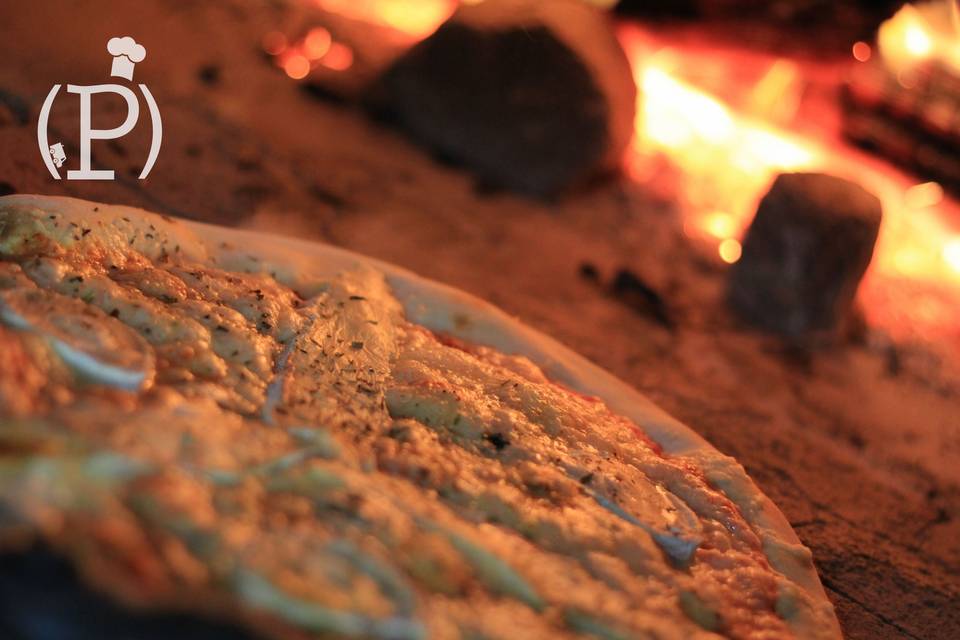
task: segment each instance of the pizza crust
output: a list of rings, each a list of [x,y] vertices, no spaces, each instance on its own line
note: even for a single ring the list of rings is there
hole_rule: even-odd
[[[840,638],[839,623],[817,575],[810,551],[801,543],[784,515],[755,485],[738,462],[714,449],[706,440],[621,380],[554,340],[525,325],[490,304],[461,291],[421,277],[405,269],[332,246],[291,238],[173,219],[130,207],[100,204],[71,198],[24,195],[0,197],[0,207],[20,206],[34,207],[60,215],[95,234],[107,249],[126,250],[129,237],[135,249],[152,259],[174,250],[196,261],[214,260],[221,268],[243,270],[254,259],[260,269],[276,274],[276,278],[294,287],[346,270],[374,269],[383,273],[410,321],[472,343],[489,346],[505,353],[526,356],[551,378],[582,394],[598,397],[613,411],[635,422],[668,454],[686,456],[699,464],[710,483],[734,502],[760,538],[768,561],[783,576],[777,608],[789,614],[789,624],[799,638]],[[10,238],[0,226],[0,249],[23,238]],[[70,245],[69,230],[64,230],[63,244]],[[162,246],[153,239],[161,235],[168,241]]]

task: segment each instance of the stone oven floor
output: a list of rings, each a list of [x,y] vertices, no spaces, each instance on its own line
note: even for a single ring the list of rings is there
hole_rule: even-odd
[[[59,194],[133,205],[207,221],[258,228],[322,240],[399,264],[487,299],[570,346],[634,385],[736,459],[784,512],[812,553],[848,638],[955,638],[960,624],[960,384],[955,364],[922,349],[862,338],[829,350],[802,354],[738,327],[720,305],[725,270],[688,246],[675,210],[624,179],[609,179],[547,204],[478,188],[466,173],[436,161],[395,131],[373,122],[349,104],[310,94],[266,62],[258,43],[271,29],[294,31],[308,23],[290,6],[240,0],[192,5],[146,0],[136,3],[46,3],[6,3],[0,16],[0,191]],[[121,143],[95,146],[95,163],[119,169],[116,182],[54,182],[37,156],[36,117],[42,100],[53,83],[93,84],[108,81],[110,59],[104,44],[114,35],[133,35],[149,52],[134,78],[149,85],[164,115],[164,140],[158,163],[147,181],[137,181],[150,131],[143,125]],[[76,116],[53,110],[50,142],[60,139],[76,154]],[[609,283],[620,269],[628,270],[659,296],[613,292]],[[123,114],[106,106],[100,127],[115,126]]]

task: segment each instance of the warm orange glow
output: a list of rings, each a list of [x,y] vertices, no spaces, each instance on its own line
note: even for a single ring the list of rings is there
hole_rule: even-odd
[[[942,202],[944,195],[942,187],[937,182],[927,182],[909,187],[904,193],[904,204],[907,208],[916,209],[935,206]]]
[[[451,15],[457,4],[456,0],[316,0],[317,5],[327,11],[353,19],[392,28],[414,39],[420,39],[430,34],[445,20]]]
[[[853,45],[852,52],[855,59],[861,62],[866,62],[871,58],[872,52],[870,45],[862,41],[858,41]]]
[[[941,0],[914,5],[906,4],[890,19],[882,24],[878,32],[878,46],[885,64],[896,74],[908,71],[919,62],[934,59],[960,70],[960,18],[955,0]]]
[[[721,211],[716,211],[704,217],[702,226],[705,231],[716,238],[723,239],[732,237],[737,231],[735,221],[731,215]]]
[[[955,307],[960,298],[960,233],[950,219],[960,220],[960,209],[936,182],[917,184],[886,164],[858,154],[836,139],[806,138],[786,130],[796,114],[805,85],[802,62],[769,59],[750,85],[744,86],[736,108],[685,79],[684,72],[697,64],[684,57],[684,51],[665,47],[637,27],[622,28],[619,33],[639,88],[634,141],[624,164],[627,173],[657,189],[660,182],[666,183],[684,218],[684,233],[729,265],[740,260],[742,250],[740,238],[749,225],[759,199],[777,173],[788,171],[821,171],[852,178],[879,196],[885,210],[875,255],[861,290],[868,316],[883,318],[887,329],[923,324],[942,327],[953,321],[956,331]],[[911,65],[930,57],[960,61],[960,37],[949,38],[932,27],[927,14],[908,5],[880,29],[877,48],[902,82],[911,82]],[[453,12],[456,0],[313,0],[324,9],[373,24],[390,27],[413,40],[425,37]],[[279,32],[266,35],[262,47],[276,56],[276,62],[292,79],[304,78],[314,67],[340,71],[351,68],[355,53],[346,43],[335,41],[326,29],[316,28],[292,45]],[[851,50],[855,59],[864,62],[874,57],[870,45],[858,41]],[[674,171],[669,180],[655,180],[665,159]],[[914,293],[921,290],[930,294],[921,301]]]
[[[727,238],[721,242],[718,248],[719,255],[723,261],[729,264],[735,263],[740,259],[742,252],[742,248],[740,242],[732,238]]]
[[[740,238],[749,225],[759,200],[776,174],[785,171],[819,171],[851,178],[879,196],[885,212],[874,258],[860,291],[869,317],[894,334],[903,335],[925,330],[957,332],[960,320],[955,311],[960,302],[960,205],[946,197],[940,185],[933,182],[917,184],[898,170],[849,148],[838,139],[802,137],[770,123],[784,121],[769,98],[775,93],[795,95],[802,92],[803,78],[799,68],[774,64],[750,86],[743,87],[740,111],[683,79],[683,73],[698,64],[684,57],[684,51],[665,47],[639,28],[627,27],[619,32],[640,90],[634,142],[626,161],[626,172],[657,190],[660,183],[671,183],[669,197],[677,201],[683,216],[684,234],[728,263],[735,263],[741,256]],[[665,158],[676,171],[667,181],[656,167]]]
[[[922,26],[914,24],[907,27],[904,34],[904,43],[907,50],[911,54],[916,57],[925,57],[932,51],[932,41]]]
[[[944,204],[942,188],[936,183],[930,182],[904,188],[890,183],[886,176],[872,175],[867,178],[867,186],[878,193],[884,205],[884,219],[872,268],[875,273],[892,277],[905,277],[917,281],[951,283],[960,290],[960,271],[953,265],[958,252],[954,245],[959,235],[950,229],[945,213],[941,210]]]
[[[792,121],[797,111],[802,95],[801,70],[797,63],[780,57],[771,64],[750,91],[744,109],[745,114],[769,123],[784,123]]]
[[[310,30],[304,39],[302,48],[304,56],[310,60],[317,60],[323,57],[330,50],[332,41],[330,32],[321,27],[317,27]]]
[[[266,34],[262,40],[262,47],[266,53],[276,56],[284,52],[287,47],[287,40],[285,34],[275,31]]]
[[[341,43],[334,42],[330,47],[326,55],[320,60],[321,64],[330,69],[337,71],[342,71],[348,69],[353,63],[353,51],[347,46]]]
[[[310,70],[310,63],[308,59],[301,55],[297,54],[286,58],[283,64],[283,69],[288,76],[296,80],[302,79],[307,76]]]
[[[305,78],[317,64],[334,71],[344,71],[352,66],[354,58],[352,49],[343,43],[333,41],[329,31],[321,27],[317,27],[310,30],[304,38],[289,45],[284,38],[282,51],[274,57],[275,63],[290,77],[297,80]],[[264,46],[277,44],[278,40],[271,33],[264,40]]]
[[[960,274],[960,235],[958,235],[947,241],[943,249],[943,258],[949,267],[951,269],[959,274]]]
[[[812,146],[752,118],[738,114],[712,95],[681,80],[671,69],[682,64],[677,52],[662,48],[651,51],[645,34],[633,29],[621,30],[621,41],[633,64],[634,75],[640,88],[633,151],[627,162],[627,171],[638,176],[644,173],[644,165],[658,155],[667,156],[685,177],[679,198],[686,219],[684,227],[687,234],[717,248],[723,261],[731,263],[739,259],[740,245],[737,239],[752,218],[758,198],[777,172],[785,170],[801,170],[815,165],[820,158]],[[787,65],[774,64],[764,75],[749,100],[753,111],[775,112],[768,94],[784,92],[784,83],[796,76],[796,70]]]

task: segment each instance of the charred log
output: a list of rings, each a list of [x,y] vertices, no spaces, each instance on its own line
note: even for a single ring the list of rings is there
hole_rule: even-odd
[[[731,269],[728,299],[734,311],[750,324],[792,338],[802,338],[812,334],[836,332],[849,316],[857,287],[871,259],[882,215],[880,201],[860,186],[838,177],[811,173],[781,174],[762,200],[744,241],[742,257]]]
[[[383,77],[378,91],[386,107],[412,136],[441,155],[472,169],[483,182],[538,196],[551,195],[580,180],[615,165],[628,142],[633,124],[636,91],[627,60],[612,32],[606,14],[578,0],[536,3],[513,0],[491,0],[476,6],[464,6],[432,35],[404,55]]]

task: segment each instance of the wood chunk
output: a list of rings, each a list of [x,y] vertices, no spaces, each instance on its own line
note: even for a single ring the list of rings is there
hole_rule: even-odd
[[[816,333],[831,333],[839,329],[849,315],[857,287],[871,259],[882,216],[880,200],[859,185],[834,176],[814,173],[781,174],[760,202],[757,213],[744,239],[742,258],[731,268],[728,299],[734,311],[750,324],[792,338],[800,338]]]
[[[635,114],[636,89],[627,59],[614,36],[606,13],[580,0],[533,2],[526,0],[488,0],[478,5],[464,5],[429,38],[412,48],[385,73],[378,89],[388,111],[418,140],[442,156],[470,167],[484,183],[539,196],[551,195],[602,170],[616,167],[630,138]]]

